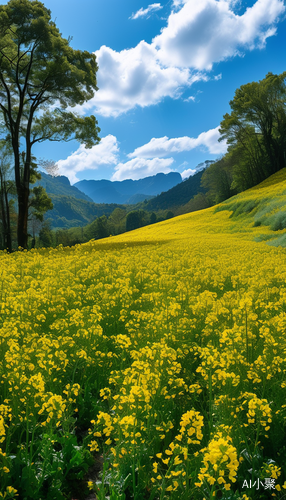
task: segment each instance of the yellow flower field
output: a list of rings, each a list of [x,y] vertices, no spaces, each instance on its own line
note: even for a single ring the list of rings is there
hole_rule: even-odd
[[[271,230],[271,225],[281,220],[286,192],[285,169],[260,185],[216,207],[182,216],[118,236],[69,248],[43,249],[1,255],[0,446],[0,498],[42,499],[87,498],[89,489],[94,490],[98,499],[124,500],[165,499],[263,499],[273,495],[282,500],[286,483],[286,402],[286,270],[285,229]],[[96,477],[91,477],[91,470],[100,462]]]

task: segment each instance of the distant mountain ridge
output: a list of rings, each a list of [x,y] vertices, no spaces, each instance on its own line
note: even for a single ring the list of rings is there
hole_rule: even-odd
[[[142,201],[146,198],[148,199],[172,188],[182,182],[181,174],[177,172],[171,172],[167,174],[161,173],[138,180],[133,180],[129,179],[122,181],[96,180],[83,180],[76,183],[72,186],[77,188],[91,198],[96,203],[106,203],[131,204]]]
[[[119,206],[116,204],[97,204],[93,202],[91,198],[86,195],[75,186],[71,186],[68,178],[64,176],[52,176],[41,171],[41,178],[35,185],[42,185],[52,200],[54,208],[45,214],[45,219],[49,220],[52,228],[66,228],[85,225],[91,223],[94,219],[103,215],[110,215],[114,209]]]
[[[166,174],[162,173],[136,181],[130,180],[112,182],[107,180],[80,181],[71,187],[69,179],[64,176],[51,176],[41,171],[42,179],[36,183],[43,186],[52,200],[54,208],[46,213],[45,219],[49,219],[52,228],[67,228],[86,225],[102,215],[109,216],[115,208],[129,204],[134,206],[131,210],[137,210],[142,209],[148,212],[164,210],[173,210],[175,214],[183,207],[182,213],[189,211],[187,204],[191,199],[199,193],[206,193],[200,185],[201,177],[204,170],[213,161],[209,160],[197,166],[197,173],[182,181],[181,173],[173,172]],[[97,203],[92,200],[93,196],[97,199]],[[160,193],[156,196],[156,190]],[[109,203],[101,200],[109,200]]]

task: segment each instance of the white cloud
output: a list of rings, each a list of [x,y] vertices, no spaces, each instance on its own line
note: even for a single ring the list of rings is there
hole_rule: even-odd
[[[145,107],[160,102],[164,97],[169,96],[176,99],[180,94],[180,89],[191,81],[189,70],[172,67],[164,67],[158,63],[156,48],[142,40],[135,48],[124,50],[117,52],[106,46],[102,46],[96,53],[99,69],[97,77],[99,90],[95,94],[95,96],[84,105],[80,107],[76,107],[74,110],[84,112],[91,109],[96,108],[96,114],[100,114],[104,116],[116,116],[137,106]]]
[[[68,177],[71,183],[75,183],[79,180],[76,176],[77,173],[88,169],[92,170],[96,170],[99,165],[115,165],[118,161],[118,155],[119,151],[118,144],[116,137],[112,135],[105,136],[107,137],[102,138],[99,144],[94,146],[90,149],[86,149],[83,144],[74,152],[64,160],[59,160],[57,164],[60,174]]]
[[[184,68],[194,68],[198,70],[211,70],[214,63],[241,54],[241,51],[262,48],[265,44],[266,38],[275,34],[275,24],[281,14],[286,11],[283,0],[258,0],[240,16],[234,13],[232,9],[233,2],[225,0],[186,0],[179,11],[171,13],[168,20],[168,25],[162,30],[161,34],[154,38],[153,43],[158,50],[158,55],[162,64]]]
[[[196,96],[191,96],[193,95],[189,96],[188,98],[184,99],[184,102],[190,102],[190,101],[194,102],[196,98],[194,97]]]
[[[188,178],[196,173],[196,170],[190,169],[186,169],[188,170],[184,170],[181,174],[183,180],[187,179]]]
[[[133,20],[140,18],[141,17],[145,17],[152,12],[159,10],[163,8],[160,3],[153,3],[155,4],[151,4],[145,9],[141,8],[134,14],[129,18]]]
[[[81,113],[90,112],[107,117],[111,116],[115,117],[137,106],[145,107],[158,103],[166,97],[178,98],[186,88],[196,81],[207,80],[206,72],[211,70],[214,63],[239,55],[243,55],[245,51],[264,47],[268,37],[275,35],[276,31],[275,25],[285,10],[283,0],[258,0],[241,15],[236,15],[232,9],[237,0],[174,0],[173,6],[177,8],[170,14],[167,25],[157,37],[149,44],[143,40],[136,47],[118,52],[106,46],[102,46],[96,53],[99,68],[97,76],[99,90],[94,97],[82,106],[78,106],[74,109]],[[150,4],[146,10],[160,4]]]
[[[207,148],[208,152],[212,154],[221,154],[225,153],[227,148],[226,141],[217,142],[220,136],[219,131],[219,126],[214,129],[211,129],[206,132],[202,132],[197,138],[192,138],[188,136],[170,139],[167,137],[153,138],[146,144],[137,148],[127,156],[131,158],[136,157],[145,158],[162,157],[167,156],[173,153],[178,153],[191,150],[198,147],[203,147]]]
[[[139,158],[135,158],[125,163],[120,163],[116,166],[115,171],[111,178],[112,181],[121,181],[125,179],[130,179],[137,180],[149,176],[155,175],[162,172],[167,173],[171,172],[170,165],[174,162],[173,158],[162,159],[158,158],[147,159]]]
[[[189,0],[173,0],[173,6],[175,9],[180,7],[182,4],[187,3],[185,2]]]
[[[167,96],[174,98],[180,97],[182,89],[196,81],[208,79],[204,72],[212,69],[214,63],[238,55],[242,55],[243,51],[264,47],[267,37],[275,35],[276,30],[275,25],[285,8],[282,0],[258,0],[241,15],[237,15],[231,10],[234,2],[223,0],[183,0],[183,2],[174,2],[181,9],[170,14],[167,25],[151,44],[141,41],[136,47],[117,52],[103,45],[96,53],[99,66],[98,77],[98,85],[99,89],[94,98],[85,105],[85,109],[96,108],[96,113],[106,116],[116,116],[137,106],[143,107],[158,103]],[[161,4],[152,4],[146,10],[152,6]]]
[[[195,139],[196,143],[196,147],[203,146],[207,148],[209,153],[214,154],[223,154],[225,153],[227,149],[227,145],[226,140],[222,140],[221,142],[217,142],[220,137],[219,130],[219,125],[217,128],[211,129],[206,132],[203,132]]]

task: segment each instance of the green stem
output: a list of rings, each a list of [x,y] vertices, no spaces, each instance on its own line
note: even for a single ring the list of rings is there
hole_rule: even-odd
[[[133,448],[132,452],[133,456],[132,467],[132,479],[133,491],[134,499],[136,500],[137,495],[136,492],[136,485],[135,466],[135,429],[135,425],[134,423],[133,430]],[[136,413],[137,415],[137,410]],[[138,406],[138,403],[137,404]]]
[[[32,463],[33,459],[33,453],[34,437],[37,426],[37,423],[34,427],[32,434],[32,437],[30,447],[30,463]]]
[[[29,410],[28,405],[27,403],[26,410],[26,454],[26,462],[27,464],[28,454],[29,438],[29,423],[28,414]]]
[[[212,402],[213,398],[212,393],[212,373],[210,369],[209,372],[209,428],[210,436],[212,431],[213,426],[212,411]]]
[[[247,314],[247,310],[245,306],[245,324],[246,340],[246,360],[248,364],[249,358],[249,348],[248,333],[248,329]]]
[[[159,500],[163,500],[163,499],[165,495],[166,483],[166,479],[165,479],[172,467],[174,459],[173,460],[173,456],[170,460],[170,464],[163,478],[162,487],[162,489]]]

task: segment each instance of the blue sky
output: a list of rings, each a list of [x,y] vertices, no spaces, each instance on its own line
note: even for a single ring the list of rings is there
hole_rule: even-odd
[[[285,70],[286,28],[286,12],[284,0],[172,0],[153,3],[143,0],[107,0],[103,1],[87,0],[47,0],[43,3],[51,10],[52,17],[64,37],[72,37],[71,45],[75,48],[96,53],[99,69],[97,74],[99,90],[91,101],[75,109],[81,114],[95,114],[100,130],[101,143],[88,150],[74,141],[66,143],[43,143],[34,148],[34,154],[39,158],[51,159],[57,162],[61,173],[68,176],[72,183],[82,179],[101,179],[122,180],[127,178],[138,179],[161,172],[177,171],[187,178],[201,161],[219,158],[226,150],[226,144],[217,141],[219,135],[218,128],[224,114],[230,110],[229,103],[238,87],[246,83],[263,79],[268,72],[280,74]]]

